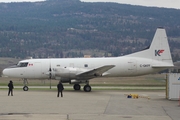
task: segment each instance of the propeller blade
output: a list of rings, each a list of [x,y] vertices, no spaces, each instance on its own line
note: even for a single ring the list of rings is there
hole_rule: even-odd
[[[49,72],[49,79],[53,78],[52,77],[52,73],[50,72],[52,72],[51,65],[50,63]]]

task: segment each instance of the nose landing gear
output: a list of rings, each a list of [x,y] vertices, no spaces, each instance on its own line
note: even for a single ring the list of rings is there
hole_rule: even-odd
[[[29,89],[27,85],[28,83],[27,79],[24,78],[23,81],[24,85],[23,89],[24,91],[28,91],[28,89]]]

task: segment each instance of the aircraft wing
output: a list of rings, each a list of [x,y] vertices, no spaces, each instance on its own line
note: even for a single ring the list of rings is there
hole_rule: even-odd
[[[76,74],[77,77],[81,78],[82,77],[91,78],[95,77],[102,76],[103,73],[116,66],[114,65],[107,65],[93,69],[91,69],[87,71]]]

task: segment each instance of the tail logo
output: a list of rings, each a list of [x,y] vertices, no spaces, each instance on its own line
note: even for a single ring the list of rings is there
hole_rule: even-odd
[[[155,50],[155,56],[161,56],[161,53],[165,52],[163,51],[165,50]]]

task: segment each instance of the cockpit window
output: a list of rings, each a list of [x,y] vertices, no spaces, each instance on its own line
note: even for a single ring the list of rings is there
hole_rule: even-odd
[[[17,65],[17,67],[27,67],[28,63],[29,62],[19,62]]]

